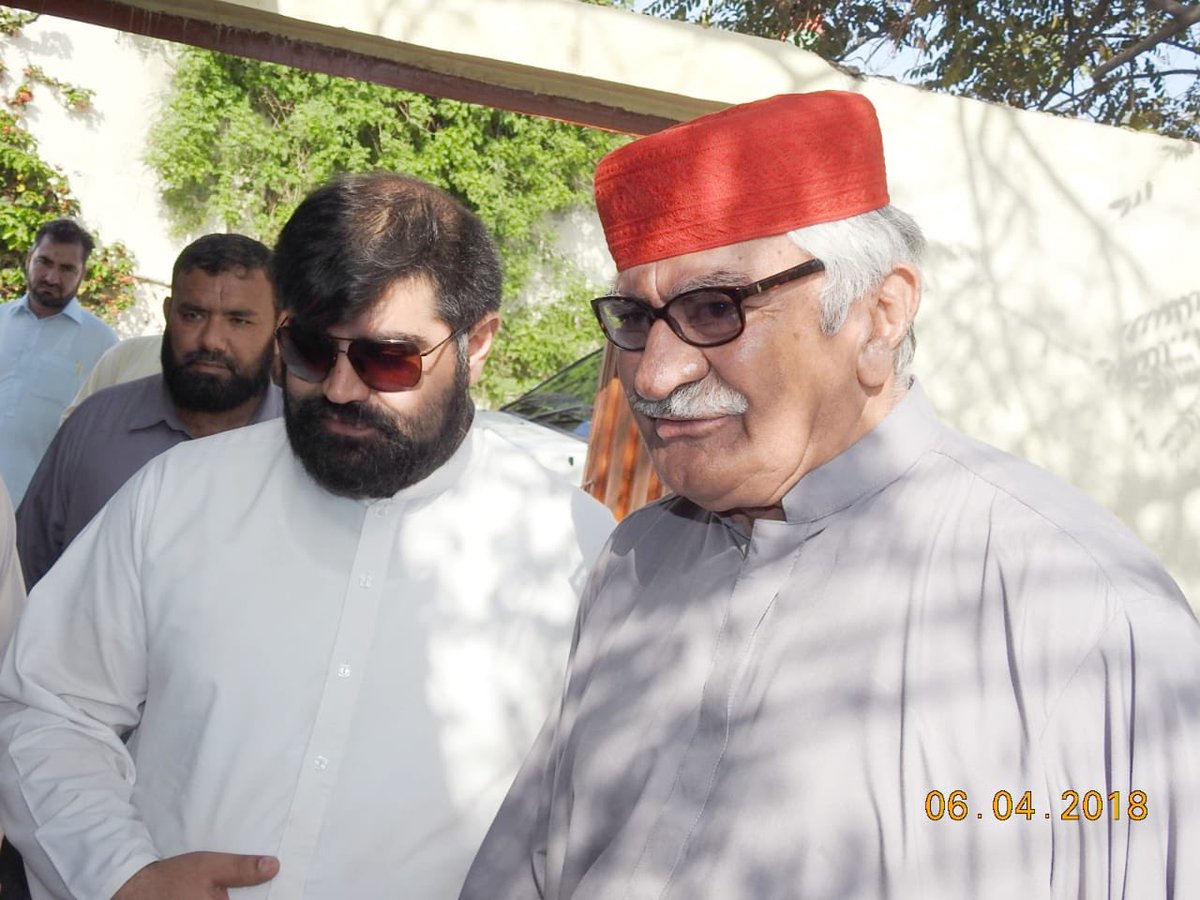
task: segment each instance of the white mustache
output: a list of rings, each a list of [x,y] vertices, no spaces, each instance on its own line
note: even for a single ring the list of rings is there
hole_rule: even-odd
[[[660,400],[649,400],[634,392],[627,394],[631,407],[637,412],[649,418],[665,418],[678,420],[715,418],[726,415],[740,415],[748,409],[748,401],[745,396],[712,374],[708,374],[704,379],[679,386],[666,397]]]

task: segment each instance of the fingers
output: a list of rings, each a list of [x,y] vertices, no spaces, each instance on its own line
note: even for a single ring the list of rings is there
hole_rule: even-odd
[[[189,854],[198,857],[206,857],[202,861],[198,860],[214,885],[221,887],[244,887],[257,885],[270,881],[279,871],[279,861],[274,857],[208,852]]]
[[[112,900],[210,900],[215,897],[227,898],[226,888],[254,886],[268,881],[279,872],[279,862],[275,857],[213,852],[191,852],[168,858],[149,864],[138,872],[118,891]]]

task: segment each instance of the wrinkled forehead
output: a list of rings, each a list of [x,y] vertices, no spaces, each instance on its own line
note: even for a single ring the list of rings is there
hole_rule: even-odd
[[[176,305],[183,304],[204,308],[224,308],[251,309],[265,313],[274,313],[276,306],[275,290],[268,273],[264,268],[234,265],[212,273],[197,265],[180,272],[172,287],[172,302]]]
[[[703,287],[744,285],[802,262],[809,257],[785,233],[677,255],[629,267],[619,272],[613,293],[658,304],[686,291]]]

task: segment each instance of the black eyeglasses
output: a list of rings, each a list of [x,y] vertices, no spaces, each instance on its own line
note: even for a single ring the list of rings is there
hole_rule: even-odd
[[[745,286],[700,288],[679,294],[660,307],[654,307],[644,301],[618,296],[599,297],[592,301],[592,308],[608,340],[623,350],[640,351],[644,349],[652,326],[658,319],[665,320],[674,334],[688,344],[699,347],[714,347],[730,342],[741,334],[745,326],[745,316],[742,306],[743,300],[778,286],[824,270],[823,261],[814,258],[802,264]]]
[[[305,381],[316,383],[324,381],[335,365],[339,354],[344,352],[359,377],[370,389],[383,392],[393,392],[415,388],[419,385],[423,372],[422,358],[433,353],[467,329],[458,329],[428,350],[421,351],[415,342],[405,339],[336,338],[319,330],[307,328],[290,320],[275,331],[283,360],[289,372]]]

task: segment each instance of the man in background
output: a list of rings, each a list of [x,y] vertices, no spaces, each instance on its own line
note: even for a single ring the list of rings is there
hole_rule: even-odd
[[[207,436],[278,416],[282,409],[280,391],[270,380],[277,320],[275,297],[269,278],[270,252],[266,245],[240,234],[209,234],[183,249],[173,267],[171,293],[164,302],[165,330],[160,342],[161,373],[111,387],[88,398],[61,426],[41,462],[17,511],[18,547],[27,589],[32,589],[70,543],[125,481],[151,458],[185,440]]]
[[[240,886],[239,899],[452,898],[499,802],[557,693],[582,579],[613,524],[608,510],[495,434],[476,425],[468,387],[480,377],[499,324],[500,263],[483,222],[445,192],[409,177],[379,173],[341,178],[306,197],[284,228],[274,252],[273,277],[286,320],[277,333],[286,374],[284,418],[181,444],[155,458],[123,486],[35,588],[0,668],[0,825],[24,856],[34,898],[102,897],[207,900]]]
[[[27,291],[19,300],[0,306],[0,474],[15,505],[20,503],[29,481],[56,430],[62,411],[71,401],[101,355],[118,340],[111,328],[81,306],[75,295],[86,273],[87,260],[95,244],[90,234],[70,219],[55,219],[40,226],[25,264]]]

